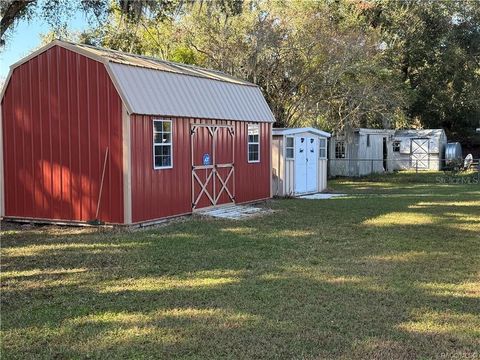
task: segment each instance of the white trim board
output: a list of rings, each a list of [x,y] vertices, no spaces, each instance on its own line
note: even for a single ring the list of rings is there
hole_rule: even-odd
[[[306,127],[302,128],[273,128],[272,131],[272,135],[275,136],[279,136],[294,135],[307,132],[323,137],[327,137],[327,138],[331,137],[331,134],[327,132],[317,129],[310,127]]]
[[[124,224],[128,225],[132,224],[132,186],[131,181],[132,177],[131,156],[131,119],[128,113],[125,104],[122,107],[122,117],[123,161],[123,178],[124,218],[123,220]]]

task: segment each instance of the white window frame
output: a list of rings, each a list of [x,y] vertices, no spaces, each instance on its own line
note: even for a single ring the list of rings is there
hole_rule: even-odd
[[[294,160],[295,156],[295,137],[293,136],[286,136],[285,139],[285,159],[288,160]],[[288,156],[288,149],[292,149],[293,153],[293,156],[291,157]],[[288,146],[288,139],[292,139],[293,144],[291,145],[293,146]]]
[[[318,137],[319,144],[319,152],[318,150],[319,155],[319,159],[326,159],[327,157],[327,139],[325,138],[320,137],[319,139]],[[320,150],[324,150],[325,156],[320,156],[321,151]],[[321,146],[321,142],[324,141],[324,146]]]
[[[173,155],[173,125],[172,120],[155,118],[152,122],[152,142],[153,168],[154,170],[171,169],[173,168],[173,160],[174,162]],[[155,147],[160,145],[164,146],[169,144],[170,148],[170,157],[171,159],[170,166],[156,166],[155,161]],[[156,123],[158,122],[162,123],[162,130],[163,128],[163,123],[170,123],[170,142],[168,143],[156,143],[155,140],[155,133],[156,135],[155,127],[155,123]]]
[[[260,128],[259,124],[248,124],[247,129],[247,159],[248,163],[259,163],[260,161]],[[258,145],[258,159],[256,160],[250,160],[250,145]],[[255,127],[258,133],[258,141],[256,142],[250,142],[250,137],[249,139],[251,129],[255,131]]]

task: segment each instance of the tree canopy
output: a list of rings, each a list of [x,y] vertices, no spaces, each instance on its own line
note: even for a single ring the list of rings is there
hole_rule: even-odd
[[[283,0],[218,0],[206,1],[184,0],[134,1],[128,0],[91,0],[74,3],[64,0],[24,3],[23,8],[12,22],[2,21],[2,33],[20,17],[45,16],[54,26],[54,31],[47,38],[60,36],[95,45],[218,69],[260,85],[280,127],[306,125],[337,131],[350,127],[388,127],[397,128],[418,127],[445,128],[449,134],[460,138],[471,136],[480,123],[480,1],[463,2],[452,0],[404,0],[400,1],[378,0],[325,0],[321,1]],[[79,8],[99,20],[82,34],[70,34],[64,17],[55,15],[61,7],[64,14]],[[6,0],[0,8],[3,14],[8,13],[19,2]]]

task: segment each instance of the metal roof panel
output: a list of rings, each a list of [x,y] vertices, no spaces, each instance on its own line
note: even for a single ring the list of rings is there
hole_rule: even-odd
[[[246,86],[234,83],[222,81],[214,81],[210,79],[171,72],[154,70],[150,68],[139,67],[110,62],[108,65],[126,98],[133,113],[149,115],[157,115],[191,117],[232,120],[273,122],[274,118],[259,88],[255,86]]]

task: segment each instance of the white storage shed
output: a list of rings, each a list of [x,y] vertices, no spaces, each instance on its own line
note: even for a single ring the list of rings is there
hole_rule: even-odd
[[[294,196],[304,194],[320,192],[326,189],[327,185],[327,141],[331,134],[314,128],[274,128],[272,132],[272,177],[272,195],[277,196]]]
[[[447,139],[444,129],[425,129],[421,130],[396,130],[392,142],[393,153],[392,160],[394,170],[405,170],[409,169],[426,170],[433,170],[437,171],[442,169]]]

